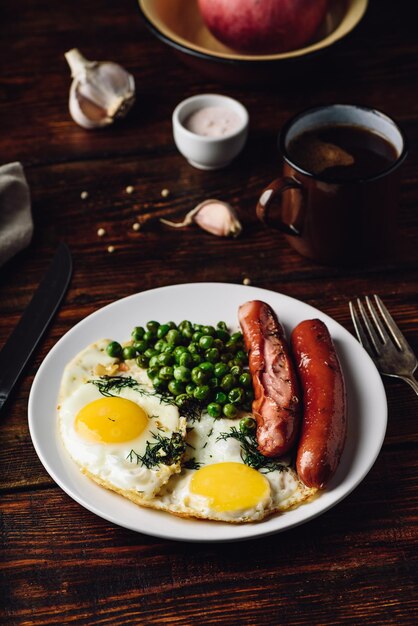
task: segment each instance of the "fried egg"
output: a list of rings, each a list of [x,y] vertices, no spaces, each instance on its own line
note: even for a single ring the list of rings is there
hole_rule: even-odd
[[[103,340],[85,349],[65,369],[59,397],[59,422],[61,437],[65,448],[84,473],[100,484],[121,493],[134,496],[140,501],[152,498],[173,474],[180,471],[186,428],[185,418],[181,418],[177,407],[154,392],[133,361],[120,372],[115,359],[108,356],[105,351],[108,340]],[[107,370],[111,377],[103,378]]]
[[[311,498],[317,490],[307,488],[298,478],[288,459],[281,459],[275,466],[270,462],[267,468],[256,469],[244,463],[245,452],[239,440],[233,436],[238,430],[239,419],[229,419],[225,418],[215,419],[204,413],[189,429],[186,439],[186,450],[181,473],[172,477],[162,489],[154,502],[155,507],[184,517],[192,517],[238,523],[258,521],[274,513],[285,511]]]

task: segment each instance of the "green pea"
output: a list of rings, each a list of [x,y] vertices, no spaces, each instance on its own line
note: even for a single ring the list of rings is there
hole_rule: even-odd
[[[193,331],[196,332],[201,332],[203,327],[201,324],[194,323],[192,327],[193,327]]]
[[[239,378],[239,382],[242,386],[246,388],[250,388],[252,383],[252,378],[249,372],[243,372],[240,376]]]
[[[207,350],[213,346],[214,339],[212,336],[208,335],[202,335],[199,340],[199,347],[205,350]]]
[[[199,342],[203,335],[203,333],[197,331],[193,333],[192,338],[193,342],[198,343],[200,343]]]
[[[186,327],[181,330],[182,337],[187,340],[191,340],[193,336],[193,331],[191,327]]]
[[[216,348],[211,348],[205,351],[205,356],[206,360],[215,363],[219,360],[219,350]]]
[[[190,383],[186,385],[186,393],[190,396],[192,396],[194,391],[196,387],[197,386],[193,383]]]
[[[190,381],[191,378],[191,374],[190,369],[184,366],[176,366],[175,368],[174,366],[173,374],[175,379],[181,382],[186,382]]]
[[[208,398],[210,391],[209,387],[206,385],[200,385],[195,388],[195,389],[193,393],[193,396],[198,400],[202,401]]]
[[[167,325],[168,325],[170,329],[177,329],[177,326],[175,322],[173,321],[169,321],[168,323],[167,321]]]
[[[175,346],[179,345],[181,342],[181,336],[179,331],[175,329],[170,329],[167,334],[166,337],[167,342]]]
[[[208,335],[213,337],[216,336],[216,331],[214,327],[210,325],[206,325],[202,327],[202,331],[204,335]]]
[[[151,366],[147,369],[147,373],[148,377],[152,380],[157,377],[158,377],[160,369],[158,366]]]
[[[248,416],[243,418],[242,418],[239,423],[239,428],[242,433],[246,435],[252,434],[255,431],[256,427],[256,423],[254,419]]]
[[[153,355],[149,360],[149,367],[158,367],[159,369],[160,365],[158,359],[160,355]]]
[[[158,352],[153,348],[147,348],[147,350],[145,350],[144,354],[149,360],[152,356],[157,355],[158,355]]]
[[[234,404],[228,403],[223,406],[223,413],[226,417],[231,418],[233,418],[237,416],[238,410]]]
[[[111,357],[116,358],[118,358],[122,356],[122,348],[121,344],[115,341],[111,341],[108,345],[106,349],[107,354]]]
[[[153,334],[149,331],[147,331],[144,333],[143,340],[150,344],[154,342],[155,338]]]
[[[248,357],[245,351],[240,350],[238,351],[237,351],[235,355],[234,362],[239,365],[243,365],[248,363]]]
[[[164,346],[163,351],[165,353],[172,353],[174,351],[175,347],[173,344],[168,344],[168,343]]]
[[[171,380],[168,385],[168,390],[175,396],[177,396],[184,393],[184,386],[180,381],[176,380]]]
[[[207,383],[211,389],[217,389],[219,386],[219,379],[215,377],[211,377],[207,382]]]
[[[164,338],[167,334],[170,329],[169,325],[167,324],[161,324],[157,330],[157,337],[160,339]]]
[[[227,395],[223,392],[222,391],[218,391],[215,396],[215,401],[220,404],[223,405],[227,403],[228,399]]]
[[[221,362],[228,363],[233,358],[233,354],[232,353],[227,351],[222,354],[221,353],[220,360]]]
[[[158,329],[160,325],[159,322],[155,321],[152,320],[152,321],[147,322],[146,326],[148,331],[154,336],[157,334]]]
[[[208,361],[204,361],[198,366],[206,372],[213,373],[214,369],[214,364]]]
[[[217,327],[218,329],[226,331],[228,327],[227,328],[227,324],[223,321],[219,321],[217,324]]]
[[[212,417],[214,418],[218,418],[221,416],[222,412],[222,406],[215,402],[211,402],[213,403],[208,404],[207,409],[208,414]]]
[[[218,329],[216,332],[217,338],[221,340],[221,341],[225,343],[226,342],[230,339],[229,333],[225,330],[221,329]]]
[[[185,329],[186,328],[192,328],[192,323],[188,320],[184,320],[178,325],[178,329],[181,331]]]
[[[189,401],[189,396],[185,393],[183,393],[179,395],[178,394],[175,401],[177,406],[180,408],[187,402]]]
[[[167,345],[165,341],[161,339],[159,339],[154,345],[154,349],[158,351],[159,352],[163,352],[164,349],[166,345]]]
[[[209,378],[208,373],[203,370],[198,366],[194,368],[193,368],[191,372],[191,376],[192,380],[196,385],[200,385],[206,382]]]
[[[237,343],[242,342],[243,338],[243,336],[241,332],[236,332],[232,334],[230,339],[232,342]]]
[[[171,380],[173,377],[173,368],[170,366],[165,366],[161,368],[159,373],[159,377],[164,380]]]
[[[228,372],[228,367],[225,363],[221,362],[219,362],[215,364],[214,369],[214,375],[220,378],[227,374]]]
[[[238,349],[238,345],[230,339],[225,343],[225,349],[234,354]]]
[[[173,351],[173,354],[176,360],[177,363],[179,360],[180,355],[184,353],[187,353],[187,348],[184,346],[178,345],[180,346],[176,346]]]
[[[137,341],[143,338],[145,331],[143,327],[139,326],[138,326],[134,328],[131,334],[132,338],[136,341]]]
[[[236,388],[231,389],[228,394],[228,398],[231,403],[236,404],[240,404],[244,401],[245,397],[245,391],[241,388],[236,387]]]
[[[222,390],[228,392],[233,388],[234,384],[234,379],[232,375],[228,374],[223,377],[221,381],[221,385],[220,385]]]
[[[148,342],[147,342],[143,340],[137,340],[139,341],[134,341],[133,346],[137,353],[143,354],[148,347]]]
[[[161,378],[157,376],[152,381],[153,385],[156,390],[157,391],[162,392],[166,390],[167,388],[167,381],[162,379]]]
[[[218,349],[220,353],[222,352],[224,348],[224,344],[222,340],[217,338],[215,338],[213,342],[213,347]]]
[[[242,368],[238,365],[232,365],[232,367],[230,369],[230,373],[234,376],[240,376],[242,372]]]
[[[199,350],[198,344],[194,343],[196,342],[191,342],[188,347],[188,351],[192,354],[199,354],[200,351]]]
[[[170,366],[174,364],[174,358],[173,354],[165,352],[158,355],[158,363],[162,366]]]
[[[190,356],[192,356],[193,365],[197,366],[198,364],[199,366],[202,361],[202,359],[199,353],[194,353]]]
[[[194,363],[192,355],[188,352],[187,351],[179,355],[178,362],[179,366],[191,367]]]
[[[136,362],[139,367],[143,368],[147,368],[149,364],[149,358],[144,355],[146,354],[139,354],[136,359]]]
[[[125,346],[122,351],[122,355],[124,360],[127,360],[134,359],[136,355],[136,351],[134,347],[131,345],[129,346]]]

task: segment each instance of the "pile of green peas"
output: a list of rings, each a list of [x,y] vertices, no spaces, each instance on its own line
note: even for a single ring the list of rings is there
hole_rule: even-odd
[[[179,325],[172,322],[161,324],[156,321],[149,321],[145,327],[137,326],[132,332],[132,344],[124,347],[117,342],[111,342],[106,349],[110,356],[126,360],[135,358],[139,367],[145,368],[155,390],[160,393],[168,393],[175,397],[178,407],[193,397],[214,419],[223,416],[234,418],[240,410],[250,411],[253,398],[252,380],[248,370],[248,358],[244,345],[242,333],[238,332],[230,333],[225,322],[220,321],[216,326],[196,324],[184,319]]]

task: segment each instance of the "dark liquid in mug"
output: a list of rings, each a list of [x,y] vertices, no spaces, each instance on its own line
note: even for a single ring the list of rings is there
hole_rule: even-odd
[[[388,169],[398,156],[396,148],[386,139],[374,132],[362,127],[346,125],[336,125],[320,127],[304,132],[289,142],[288,153],[294,164],[313,174],[330,181],[347,181],[374,177]]]

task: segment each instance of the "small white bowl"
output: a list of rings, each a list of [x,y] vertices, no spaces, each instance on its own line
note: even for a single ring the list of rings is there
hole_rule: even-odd
[[[215,94],[201,94],[185,99],[175,109],[172,117],[174,141],[178,149],[191,165],[199,169],[208,170],[220,169],[228,165],[241,151],[246,141],[248,133],[249,116],[245,107],[238,101],[226,96]],[[241,123],[238,129],[232,133],[221,137],[210,137],[197,134],[187,129],[184,125],[185,120],[194,112],[208,106],[212,107],[217,106],[227,108],[237,113],[241,119]]]

